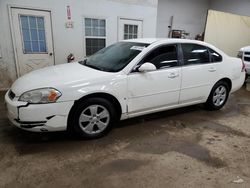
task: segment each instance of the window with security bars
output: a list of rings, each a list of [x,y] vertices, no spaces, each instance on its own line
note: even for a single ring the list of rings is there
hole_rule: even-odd
[[[86,56],[89,56],[95,53],[106,46],[106,21],[103,19],[97,19],[89,18],[85,18],[85,36],[86,52]]]
[[[124,26],[124,39],[133,39],[138,38],[138,25],[134,25],[126,24]]]
[[[22,33],[23,51],[25,53],[45,53],[47,52],[46,43],[44,20],[44,17],[38,16],[34,16],[20,15],[20,24]]]

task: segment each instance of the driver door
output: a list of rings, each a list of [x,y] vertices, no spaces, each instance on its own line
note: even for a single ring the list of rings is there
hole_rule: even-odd
[[[128,76],[128,114],[137,114],[141,112],[158,110],[156,109],[160,108],[166,108],[178,104],[181,84],[181,69],[179,65],[177,49],[177,45],[167,45],[158,47],[148,54],[137,66]],[[156,71],[148,72],[139,72],[137,68],[145,62],[149,62],[155,65],[157,69]]]

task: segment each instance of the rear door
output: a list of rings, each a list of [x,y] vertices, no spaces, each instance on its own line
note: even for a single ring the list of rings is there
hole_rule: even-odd
[[[219,64],[214,61],[221,61],[222,59],[220,55],[214,51],[204,46],[196,44],[190,44],[186,43],[181,45],[183,54],[183,66],[181,71],[182,73],[182,82],[180,96],[180,104],[182,104],[202,101],[206,100],[213,86],[217,79],[218,73]]]

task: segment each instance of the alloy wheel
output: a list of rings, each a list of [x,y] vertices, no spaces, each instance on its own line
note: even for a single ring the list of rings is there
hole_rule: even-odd
[[[215,91],[213,97],[213,101],[214,105],[218,107],[222,105],[223,105],[226,100],[227,96],[227,88],[224,86],[222,85],[218,87]]]
[[[79,124],[81,129],[86,133],[90,135],[96,134],[100,133],[105,130],[108,125],[110,121],[110,114],[109,112],[104,106],[100,105],[90,105],[82,111],[81,115],[79,117]]]

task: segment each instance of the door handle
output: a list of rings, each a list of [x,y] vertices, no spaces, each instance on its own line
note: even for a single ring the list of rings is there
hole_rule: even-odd
[[[212,67],[211,68],[210,67],[208,71],[211,72],[215,72],[216,70],[216,68]]]
[[[177,73],[170,73],[168,77],[169,78],[175,78],[179,76],[179,74]]]

